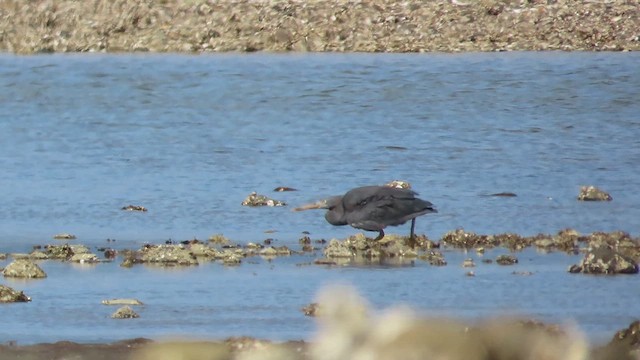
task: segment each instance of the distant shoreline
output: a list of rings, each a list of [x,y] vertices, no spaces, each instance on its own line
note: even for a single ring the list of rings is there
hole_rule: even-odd
[[[391,0],[315,1],[281,0],[263,1],[247,0],[229,1],[179,0],[153,1],[120,1],[104,0],[76,2],[71,0],[43,1],[1,0],[0,5],[0,51],[21,54],[72,52],[176,52],[181,53],[266,51],[271,52],[444,52],[535,51],[550,50],[573,51],[640,51],[640,7],[636,0],[535,0],[523,1],[495,0],[399,1]]]

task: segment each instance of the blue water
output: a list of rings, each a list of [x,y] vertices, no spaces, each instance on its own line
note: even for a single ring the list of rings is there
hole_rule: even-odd
[[[145,243],[208,237],[220,233],[241,244],[275,238],[275,244],[295,247],[304,230],[314,238],[344,238],[357,230],[328,225],[320,212],[290,212],[292,207],[362,185],[381,184],[394,179],[408,180],[422,197],[434,203],[440,212],[417,219],[416,231],[437,240],[448,231],[461,227],[480,233],[516,232],[525,235],[552,233],[571,226],[581,232],[624,230],[637,237],[640,233],[640,78],[638,53],[494,53],[488,54],[336,54],[104,55],[0,56],[0,252],[28,252],[33,245],[52,243],[54,233],[71,232],[85,245],[136,248]],[[104,341],[136,336],[157,337],[188,334],[203,337],[246,335],[278,339],[309,338],[315,324],[299,312],[323,285],[336,281],[353,283],[377,307],[408,303],[423,311],[473,319],[507,312],[534,316],[544,320],[575,322],[593,338],[605,339],[640,315],[636,276],[594,277],[568,274],[565,269],[581,256],[527,254],[515,270],[535,272],[527,277],[512,275],[514,269],[482,264],[471,279],[459,265],[468,254],[447,252],[448,267],[436,268],[418,260],[413,266],[328,268],[307,264],[321,254],[264,261],[248,260],[235,269],[212,263],[189,269],[119,268],[118,263],[84,266],[48,261],[40,263],[50,277],[35,281],[1,280],[33,297],[32,303],[3,305],[4,330],[0,331],[0,341],[36,342],[57,340]],[[140,319],[122,322],[108,318],[115,308],[100,305],[101,299],[134,296],[145,302]],[[250,208],[239,205],[252,190],[294,205],[276,208]],[[613,195],[611,203],[586,203],[575,201],[581,185],[596,185]],[[147,214],[120,211],[127,204],[146,206]],[[499,192],[514,192],[519,196],[510,198],[481,196]],[[278,186],[294,187],[300,191],[280,193],[271,191]],[[387,231],[408,234],[407,226]]]

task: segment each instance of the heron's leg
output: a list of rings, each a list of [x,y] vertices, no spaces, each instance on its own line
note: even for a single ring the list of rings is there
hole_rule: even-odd
[[[385,236],[384,232],[381,228],[381,230],[379,230],[379,235],[373,240],[376,241],[377,241],[381,239]]]
[[[414,235],[415,227],[415,219],[414,217],[411,221],[410,235],[409,244],[412,249],[414,249],[416,244],[415,241],[415,233]]]

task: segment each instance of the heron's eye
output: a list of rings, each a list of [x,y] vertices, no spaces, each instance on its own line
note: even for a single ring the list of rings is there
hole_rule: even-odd
[[[361,200],[363,201],[359,202],[359,206],[365,206],[367,204],[367,200]]]

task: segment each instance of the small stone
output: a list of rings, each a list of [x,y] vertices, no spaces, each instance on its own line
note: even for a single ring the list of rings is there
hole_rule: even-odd
[[[137,318],[140,316],[129,306],[126,305],[121,307],[112,314],[111,317],[115,319],[122,319]]]
[[[513,271],[512,273],[513,275],[528,276],[533,275],[533,272],[529,271]]]

